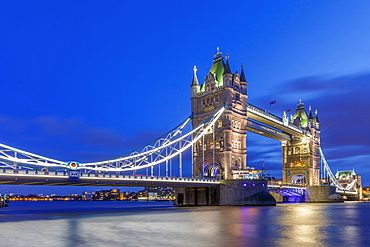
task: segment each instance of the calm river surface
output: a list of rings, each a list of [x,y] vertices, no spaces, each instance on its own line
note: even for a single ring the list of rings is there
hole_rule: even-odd
[[[199,207],[176,207],[167,202],[141,202],[64,201],[60,202],[9,202],[9,207],[0,209],[0,247],[29,246],[61,246],[65,247],[96,246],[208,246],[216,247],[223,246],[338,246],[370,246],[370,202],[350,202],[335,204],[279,204],[275,207],[231,207],[227,206]]]

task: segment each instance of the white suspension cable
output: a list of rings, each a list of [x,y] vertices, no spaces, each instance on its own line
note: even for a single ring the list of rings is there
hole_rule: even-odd
[[[330,181],[335,185],[335,187],[341,190],[345,190],[344,188],[338,181],[332,172],[326,160],[322,151],[321,147],[320,146],[319,152],[324,165],[324,168],[329,176]]]
[[[223,113],[225,109],[221,108],[218,112],[204,123],[186,134],[178,137],[178,134],[181,133],[183,128],[190,122],[190,117],[186,120],[176,129],[170,132],[166,137],[158,139],[154,144],[148,145],[140,152],[136,151],[125,157],[120,157],[112,160],[90,163],[80,163],[74,162],[74,167],[70,167],[69,162],[64,162],[34,154],[10,147],[0,143],[0,165],[7,167],[11,166],[15,169],[17,166],[30,165],[31,169],[39,167],[52,167],[68,169],[83,169],[108,172],[133,171],[145,168],[151,167],[151,171],[153,176],[153,167],[169,160],[181,154],[190,147],[207,133],[209,133],[210,129]],[[182,166],[182,156],[181,158],[180,165]],[[182,167],[180,172],[182,173]]]

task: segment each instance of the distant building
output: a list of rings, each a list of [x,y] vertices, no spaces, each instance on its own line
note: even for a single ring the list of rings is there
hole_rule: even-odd
[[[363,186],[362,192],[363,198],[361,199],[366,200],[368,200],[366,201],[370,200],[370,187],[368,186],[364,187]]]
[[[164,201],[169,200],[173,200],[175,199],[174,192],[173,188],[167,187],[146,187],[143,191],[139,191],[138,194],[138,200],[154,201],[158,200],[162,200]]]
[[[112,201],[121,199],[120,198],[120,190],[118,189],[112,189],[110,190],[104,190],[98,191],[93,195],[92,199],[95,200]]]

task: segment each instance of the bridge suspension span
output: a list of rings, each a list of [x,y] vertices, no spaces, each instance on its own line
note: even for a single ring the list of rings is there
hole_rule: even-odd
[[[183,133],[185,128],[192,121],[190,116],[179,125],[169,132],[145,147],[134,151],[125,156],[123,156],[113,159],[104,161],[87,163],[67,162],[49,158],[11,147],[4,144],[0,144],[0,169],[27,170],[40,170],[44,169],[57,170],[79,170],[103,172],[119,172],[136,171],[141,169],[150,168],[153,176],[153,170],[155,166],[166,163],[166,176],[168,176],[168,162],[175,157],[179,157],[179,166],[180,177],[182,177],[182,156],[183,152],[191,147],[204,136],[213,132],[215,125],[225,110],[223,107],[202,124],[187,133]],[[353,195],[357,193],[355,187],[357,180],[355,179],[343,186],[332,172],[325,157],[321,148],[319,148],[319,154],[323,165],[322,169],[322,178],[337,188],[337,193]],[[292,125],[297,134],[311,138],[310,134],[293,125]]]
[[[338,180],[334,174],[332,172],[325,157],[321,148],[320,147],[319,151],[322,163],[323,163],[323,178],[328,180],[329,183],[337,188],[337,193],[344,194],[357,194],[357,192],[354,187],[357,181],[358,180],[354,179],[344,187]]]
[[[167,134],[141,149],[130,153],[126,156],[119,157],[114,159],[104,161],[87,163],[69,162],[60,161],[17,149],[0,143],[0,168],[21,169],[27,169],[29,170],[47,168],[77,170],[88,170],[106,172],[115,172],[134,171],[155,166],[164,163],[177,156],[181,156],[184,151],[191,147],[196,142],[205,135],[213,131],[213,127],[224,111],[223,107],[202,124],[185,134],[182,133],[185,127],[189,124],[191,117],[188,118]],[[180,178],[182,172],[180,168]],[[181,167],[181,158],[180,165]]]

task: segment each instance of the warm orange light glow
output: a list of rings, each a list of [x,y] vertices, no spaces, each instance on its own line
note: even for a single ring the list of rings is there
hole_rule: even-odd
[[[303,162],[299,161],[294,161],[296,162],[292,163],[292,167],[303,167],[305,164]]]

